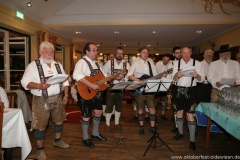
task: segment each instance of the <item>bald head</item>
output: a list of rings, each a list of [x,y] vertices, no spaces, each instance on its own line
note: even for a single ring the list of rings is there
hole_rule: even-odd
[[[112,60],[116,57],[115,56],[114,54],[110,54],[108,57],[108,60]]]

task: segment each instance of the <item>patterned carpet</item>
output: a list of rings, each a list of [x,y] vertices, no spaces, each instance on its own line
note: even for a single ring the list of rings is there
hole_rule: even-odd
[[[67,123],[81,123],[82,118],[82,114],[79,108],[65,108],[66,114],[66,118],[64,122]]]

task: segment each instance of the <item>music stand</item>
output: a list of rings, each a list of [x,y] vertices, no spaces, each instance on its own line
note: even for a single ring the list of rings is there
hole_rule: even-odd
[[[162,91],[167,91],[171,83],[171,81],[166,79],[167,78],[161,78],[163,79],[153,80],[148,80],[148,82],[146,82],[146,85],[145,92],[149,93],[154,92],[155,96],[156,97],[157,97],[159,92]],[[161,146],[164,145],[173,153],[175,152],[160,138],[159,132],[158,134],[157,129],[157,119],[158,115],[157,110],[157,102],[155,98],[155,105],[156,113],[155,126],[154,126],[155,128],[153,136],[146,142],[149,143],[149,144],[143,156],[145,156],[151,145],[152,148],[156,148]],[[156,141],[157,137],[162,143],[162,144],[158,146],[156,145]]]
[[[115,148],[120,144],[121,144],[128,150],[137,158],[139,157],[133,153],[125,144],[123,140],[122,131],[122,129],[121,130],[121,131],[119,139],[115,145],[109,150],[102,155],[104,156]],[[130,85],[130,84],[122,82],[122,85],[119,85],[119,82],[117,86],[117,84],[114,85],[116,86],[115,88],[113,85],[112,90],[121,90],[123,93],[123,91],[126,87]],[[121,127],[122,128],[122,124],[121,123],[119,124]],[[120,123],[121,121],[121,115],[120,117]]]

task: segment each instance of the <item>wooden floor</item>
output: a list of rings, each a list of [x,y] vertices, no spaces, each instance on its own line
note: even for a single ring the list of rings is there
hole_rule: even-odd
[[[54,136],[52,124],[46,131],[45,144],[45,152],[49,160],[78,160],[85,159],[83,160],[104,159],[108,160],[115,159],[123,160],[136,159],[146,159],[150,160],[165,159],[201,159],[194,157],[188,157],[191,156],[233,156],[233,158],[227,157],[224,158],[233,159],[237,155],[240,159],[240,142],[232,137],[232,144],[228,145],[225,143],[223,134],[218,134],[217,137],[211,138],[209,147],[205,148],[205,134],[206,128],[197,127],[198,136],[196,136],[197,151],[189,151],[189,135],[186,122],[184,122],[184,138],[177,141],[173,140],[174,135],[171,131],[174,126],[173,122],[163,120],[158,117],[158,126],[157,130],[160,135],[160,138],[175,152],[173,153],[158,139],[156,139],[157,148],[150,147],[145,156],[143,156],[149,144],[147,141],[153,136],[149,131],[149,120],[145,119],[145,135],[141,137],[138,133],[139,129],[139,124],[137,120],[133,118],[135,114],[132,104],[127,104],[124,102],[123,110],[121,119],[121,123],[124,129],[122,134],[124,143],[132,152],[125,148],[121,143],[108,153],[103,155],[108,151],[119,141],[121,134],[113,128],[114,124],[114,120],[111,120],[111,133],[104,133],[104,129],[105,121],[101,121],[99,130],[102,135],[109,139],[105,142],[94,142],[96,148],[92,149],[86,148],[81,141],[82,137],[81,124],[73,124],[65,123],[64,125],[63,140],[70,145],[70,149],[65,150],[53,147],[53,142]],[[36,146],[33,132],[29,132],[29,136],[32,144],[32,151],[29,156],[29,158],[36,158]],[[12,160],[19,160],[21,156],[21,148],[13,148]],[[172,109],[166,111],[167,118],[170,119],[172,115]],[[91,124],[89,131],[89,135],[91,136],[92,126]],[[73,105],[69,105],[66,107],[77,107]],[[202,157],[202,159],[210,159],[206,157]],[[158,113],[162,112],[159,109]]]

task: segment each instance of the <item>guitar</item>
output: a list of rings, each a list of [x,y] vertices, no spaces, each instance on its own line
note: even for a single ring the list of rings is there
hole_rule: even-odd
[[[145,74],[143,75],[139,78],[137,79],[143,80],[145,83],[147,80],[156,79],[161,79],[163,74],[165,73],[166,74],[172,74],[173,69],[171,68],[166,71],[164,71],[164,72],[152,77],[149,77],[151,76]],[[131,90],[129,91],[133,96],[137,96],[142,95],[143,90],[144,92],[145,85],[135,90]]]
[[[85,80],[86,78],[89,82],[94,83],[100,86],[100,88],[96,90],[94,90],[86,85],[80,81],[78,81],[77,85],[78,91],[80,95],[83,99],[88,100],[92,99],[96,94],[96,93],[100,91],[104,91],[108,86],[108,84],[104,82],[106,82],[116,78],[119,74],[125,74],[127,72],[126,69],[124,69],[120,71],[115,75],[110,76],[105,78],[105,77],[102,73],[96,74],[96,75],[92,77],[88,76],[85,76]]]

